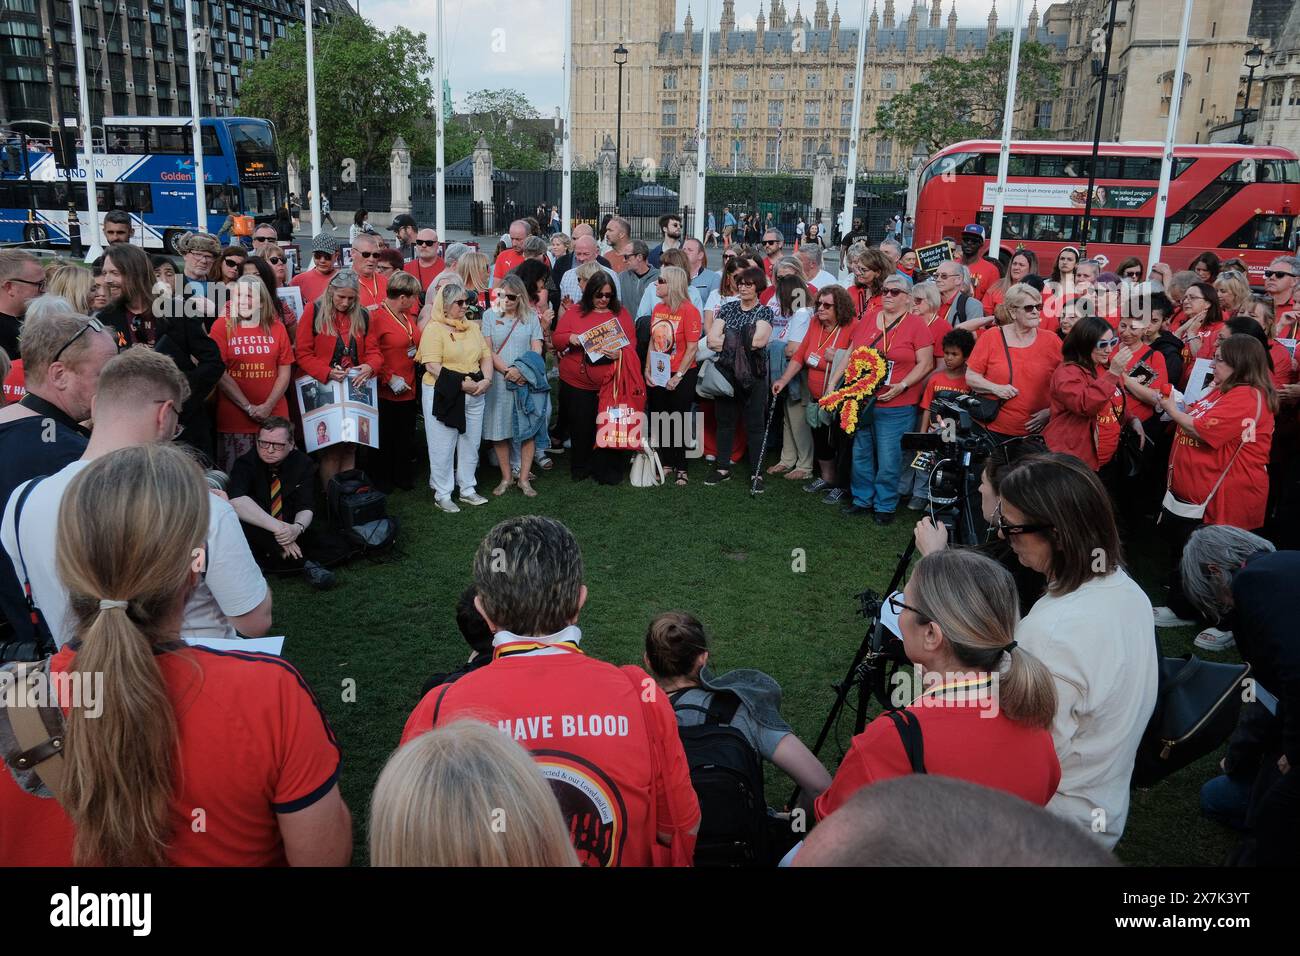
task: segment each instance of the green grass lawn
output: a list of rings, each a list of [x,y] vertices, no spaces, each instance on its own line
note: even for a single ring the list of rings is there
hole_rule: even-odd
[[[469,581],[473,552],[490,526],[510,515],[538,512],[569,525],[582,548],[590,597],[580,619],[586,652],[613,663],[641,663],[645,625],[659,611],[682,608],[700,617],[710,633],[714,671],[750,666],[771,673],[784,688],[784,716],[810,747],[832,704],[834,682],[842,678],[865,631],[854,596],[866,586],[882,592],[911,534],[909,519],[883,529],[869,519],[848,519],[799,488],[800,483],[769,478],[767,493],[752,501],[740,479],[714,488],[703,487],[704,464],[695,461],[689,488],[611,488],[569,481],[566,458],[556,458],[556,469],[538,477],[539,497],[528,500],[516,491],[454,516],[437,511],[426,485],[390,497],[390,511],[401,518],[400,552],[384,563],[360,561],[338,571],[339,588],[320,595],[299,578],[275,580],[275,633],[286,634],[285,656],[302,670],[323,703],[344,751],[342,790],[356,821],[357,863],[365,863],[365,825],[371,791],[427,676],[462,664],[468,652],[453,623],[455,598]],[[1218,865],[1235,840],[1229,832],[1199,816],[1198,787],[1214,773],[1217,755],[1182,771],[1150,791],[1137,792],[1119,853],[1126,863],[1142,865]],[[852,732],[852,713],[846,713],[820,756],[833,773]],[[789,794],[790,781],[768,767],[768,800],[779,806]],[[1191,651],[1190,633],[1165,631],[1166,654]],[[481,491],[495,485],[495,469],[481,472]],[[1151,566],[1151,556],[1135,551],[1132,557],[1139,570]],[[346,679],[355,680],[355,701],[344,702]],[[1142,579],[1152,595],[1156,581]]]

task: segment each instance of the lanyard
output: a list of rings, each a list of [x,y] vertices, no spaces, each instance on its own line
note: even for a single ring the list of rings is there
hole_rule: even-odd
[[[831,338],[831,345],[833,350],[838,344],[838,338],[843,326],[837,325]],[[817,351],[824,359],[825,353],[824,351],[828,336],[823,335],[818,344]]]
[[[414,345],[413,329],[407,322],[390,308],[388,306],[386,301],[383,305],[384,309],[394,318],[407,334],[409,344]]]
[[[888,357],[889,345],[888,333],[894,329],[900,323],[907,313],[904,314],[886,326],[873,341],[870,347],[873,347],[883,339],[884,343],[884,356]]]
[[[379,300],[380,298],[378,291],[378,282],[377,278],[372,278],[372,285],[370,290],[374,299]],[[358,284],[364,288],[364,281],[358,273]]]
[[[36,395],[28,390],[18,404],[40,415],[60,423],[84,436],[88,436],[89,432],[64,411],[52,403]]]

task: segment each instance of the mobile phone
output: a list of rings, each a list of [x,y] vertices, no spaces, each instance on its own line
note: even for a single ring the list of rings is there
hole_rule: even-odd
[[[1153,381],[1156,376],[1155,370],[1144,361],[1133,368],[1131,375],[1137,381],[1144,386],[1148,386]]]

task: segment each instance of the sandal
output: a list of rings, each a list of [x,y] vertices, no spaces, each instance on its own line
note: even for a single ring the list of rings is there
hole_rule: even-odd
[[[539,462],[540,466],[543,470],[551,470],[555,463],[548,457],[542,457]]]
[[[502,480],[493,490],[493,495],[499,497],[506,493],[515,482],[512,480]]]
[[[689,482],[688,473],[685,469],[681,470],[677,470],[675,482],[676,486],[681,487],[687,486]]]
[[[771,466],[766,470],[766,474],[771,475],[779,475],[784,474],[790,470],[790,466],[778,463]]]
[[[786,473],[784,477],[788,480],[793,480],[804,481],[811,478],[812,474],[810,470],[796,468]]]
[[[537,492],[526,479],[518,481],[518,486],[522,493],[529,498],[537,497]]]

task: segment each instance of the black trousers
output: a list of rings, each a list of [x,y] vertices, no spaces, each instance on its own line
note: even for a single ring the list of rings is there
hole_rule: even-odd
[[[419,400],[395,401],[380,398],[379,404],[379,448],[366,450],[370,476],[382,491],[389,492],[394,487],[409,489],[414,486],[414,460],[413,451],[416,438],[416,421],[419,408]]]
[[[765,410],[770,393],[759,384],[745,393],[741,393],[733,398],[717,398],[714,405],[716,419],[715,450],[717,467],[722,471],[731,459],[736,430],[739,425],[745,429],[748,444],[747,451],[752,473],[760,473],[762,466],[760,456],[763,440]]]
[[[667,469],[685,470],[687,466],[685,439],[690,434],[687,422],[695,395],[698,370],[693,368],[689,370],[674,389],[653,386],[648,389],[647,410],[650,416],[648,437],[655,436],[665,443],[657,447],[663,466]],[[661,418],[657,420],[652,416],[670,414],[672,419]]]
[[[621,482],[628,460],[628,453],[595,447],[597,432],[596,420],[599,403],[599,392],[574,387],[561,381],[560,391],[561,407],[571,443],[570,458],[571,480],[580,481],[590,477],[599,483],[615,485]]]
[[[302,569],[305,561],[314,560],[319,561],[323,556],[320,542],[315,532],[317,521],[312,524],[299,538],[297,542],[304,556],[298,559],[284,557],[282,547],[271,532],[259,527],[243,522],[241,526],[253,556],[264,569],[272,571],[289,571]]]
[[[1203,614],[1190,603],[1183,590],[1180,569],[1182,554],[1187,541],[1193,532],[1203,524],[1201,519],[1182,518],[1162,508],[1158,521],[1159,538],[1166,544],[1167,558],[1172,563],[1166,578],[1167,597],[1166,604],[1178,617],[1189,620],[1201,621]]]

